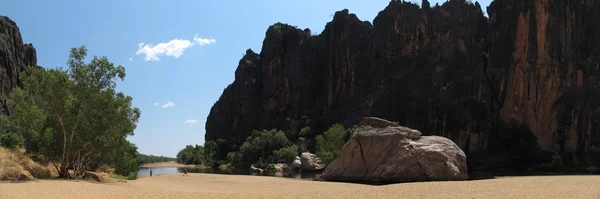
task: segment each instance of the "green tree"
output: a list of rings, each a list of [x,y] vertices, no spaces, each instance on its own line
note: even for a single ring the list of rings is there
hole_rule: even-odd
[[[206,166],[214,166],[212,167],[218,166],[218,161],[217,156],[219,148],[218,147],[217,143],[213,141],[206,141],[204,145],[204,162]]]
[[[132,178],[137,178],[137,173],[139,169],[137,159],[138,155],[137,148],[135,145],[126,140],[123,141],[126,142],[121,144],[122,148],[118,151],[120,151],[119,156],[115,156],[116,158],[114,164],[115,170],[114,172],[119,175],[126,176],[131,179]]]
[[[338,157],[341,149],[346,142],[350,134],[346,130],[343,125],[339,124],[334,124],[325,132],[323,134],[316,137],[316,155],[321,158],[324,163],[328,164]]]
[[[310,134],[311,130],[311,128],[309,126],[305,126],[307,127],[302,128],[298,136],[300,137],[304,137]]]
[[[116,66],[105,57],[95,57],[88,63],[83,62],[88,53],[84,45],[78,48],[72,48],[68,61],[68,69],[46,69],[35,67],[29,67],[23,77],[24,86],[28,91],[17,88],[11,94],[8,101],[14,113],[10,117],[12,122],[20,127],[20,132],[26,139],[27,150],[33,152],[39,152],[51,161],[62,178],[72,178],[67,169],[73,168],[76,175],[81,175],[83,170],[94,161],[104,161],[108,160],[107,156],[118,154],[124,143],[126,137],[132,135],[141,113],[139,109],[132,107],[132,98],[120,92],[115,91],[117,78],[122,80],[125,76],[125,69],[121,66]]]
[[[279,161],[286,161],[289,157],[290,151],[292,151],[293,143],[285,136],[284,132],[275,129],[271,130],[261,130],[263,131],[254,130],[240,148],[239,152],[236,152],[228,154],[228,159],[236,161],[231,163],[236,167],[241,168],[248,168],[251,164],[258,163],[266,166],[267,163],[275,163]],[[293,158],[298,154],[298,149],[296,145]]]
[[[273,162],[280,162],[289,163],[293,161],[294,159],[298,154],[299,149],[297,145],[292,145],[287,147],[286,147],[276,150],[275,150],[272,152]]]
[[[138,165],[142,165],[148,163],[165,162],[174,161],[178,160],[176,158],[161,156],[150,155],[142,154],[138,154],[137,161],[138,159]]]
[[[195,147],[191,145],[187,145],[184,149],[180,150],[177,155],[177,162],[184,164],[192,164],[199,165],[203,163],[205,163],[204,156],[204,147],[199,145],[196,145]]]
[[[24,146],[24,141],[21,135],[17,133],[16,127],[14,126],[7,116],[0,116],[0,146],[4,147],[5,148],[20,148]]]

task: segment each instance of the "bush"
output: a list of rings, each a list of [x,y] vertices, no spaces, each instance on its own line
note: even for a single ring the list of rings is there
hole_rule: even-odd
[[[291,146],[285,147],[278,150],[275,150],[271,153],[273,154],[272,157],[274,158],[274,162],[281,162],[288,163],[292,162],[297,155],[298,155],[298,151],[299,149],[297,145],[293,145]]]
[[[177,162],[184,164],[190,164],[199,165],[205,163],[206,163],[205,157],[205,151],[204,146],[196,145],[197,146],[187,145],[184,149],[180,150],[177,155]]]
[[[287,160],[292,153],[293,152],[292,160],[298,152],[298,147],[293,145],[291,141],[285,136],[284,132],[273,129],[268,131],[266,130],[261,131],[255,130],[252,133],[242,145],[238,151],[227,155],[233,166],[239,168],[248,168],[252,164],[260,168],[265,168],[268,163],[275,163],[280,160]]]
[[[137,178],[137,172],[130,172],[128,176],[127,175],[127,180],[136,180]]]
[[[268,164],[265,169],[265,172],[269,173],[273,173],[276,172],[276,169],[274,164]]]
[[[328,164],[338,157],[341,149],[346,142],[349,136],[349,132],[340,124],[334,124],[325,132],[323,134],[316,137],[316,155],[321,158],[324,163]]]
[[[14,133],[7,133],[5,134],[0,134],[0,146],[11,149],[20,148],[24,146],[24,141],[22,137]]]
[[[310,134],[311,130],[311,128],[309,126],[305,126],[307,127],[302,128],[298,136],[300,137],[304,137]]]

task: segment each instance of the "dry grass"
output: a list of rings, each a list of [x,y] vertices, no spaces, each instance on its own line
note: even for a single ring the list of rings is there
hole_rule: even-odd
[[[7,180],[11,181],[18,180],[31,180],[36,178],[40,179],[52,177],[55,172],[49,165],[41,165],[35,162],[29,157],[25,155],[23,150],[14,150],[2,148],[0,146],[0,180]]]

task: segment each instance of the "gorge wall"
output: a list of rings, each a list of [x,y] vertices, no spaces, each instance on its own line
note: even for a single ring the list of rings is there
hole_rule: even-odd
[[[9,115],[9,108],[7,102],[9,94],[14,88],[23,86],[20,77],[20,73],[24,71],[27,66],[37,66],[37,61],[35,48],[30,44],[25,44],[23,43],[19,29],[15,22],[4,16],[0,16],[0,115]]]
[[[293,140],[301,128],[309,125],[312,129],[311,138],[334,123],[341,123],[349,127],[357,123],[361,117],[370,116],[388,119],[421,131],[426,135],[441,135],[453,140],[473,158],[477,155],[504,157],[537,151],[526,158],[514,161],[549,161],[559,159],[562,163],[589,162],[590,154],[600,151],[600,22],[600,1],[588,0],[566,1],[542,0],[494,0],[487,9],[489,18],[485,17],[478,3],[473,4],[462,0],[451,0],[441,5],[432,6],[425,0],[420,5],[393,1],[371,23],[360,20],[347,10],[338,11],[320,35],[312,35],[309,29],[302,30],[286,24],[278,23],[268,27],[260,55],[248,49],[235,72],[235,81],[227,87],[212,108],[206,122],[206,140],[226,139],[230,144],[239,146],[254,129],[282,129]]]

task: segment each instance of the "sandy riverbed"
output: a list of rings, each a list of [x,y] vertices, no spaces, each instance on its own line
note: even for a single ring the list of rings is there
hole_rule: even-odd
[[[326,198],[451,198],[541,198],[545,199],[556,198],[564,199],[569,198],[600,198],[600,176],[551,176],[529,177],[505,177],[497,179],[455,182],[438,182],[406,183],[381,186],[311,181],[271,177],[203,174],[191,174],[185,177],[176,174],[158,176],[120,183],[105,184],[82,181],[50,180],[43,180],[21,183],[0,183],[0,199],[57,198],[101,198],[120,199],[141,198],[145,199],[162,198],[174,199],[183,198]]]

